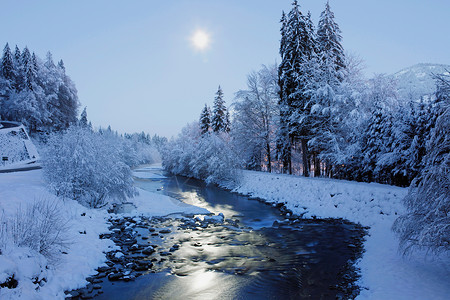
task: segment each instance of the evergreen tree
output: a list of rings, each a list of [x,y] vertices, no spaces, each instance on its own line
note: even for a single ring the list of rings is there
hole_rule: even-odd
[[[231,124],[229,111],[227,109],[225,117],[225,125],[224,132],[229,133],[231,130]]]
[[[15,48],[15,52],[14,55],[15,63],[20,64],[21,58],[21,53],[19,48],[16,44]]]
[[[338,25],[334,19],[334,13],[331,11],[328,0],[325,9],[321,14],[320,19],[318,24],[317,35],[317,46],[320,53],[324,61],[329,60],[328,65],[331,64],[334,68],[337,75],[339,75],[338,71],[345,68],[345,57],[343,48],[341,44],[342,39],[341,32]],[[337,77],[342,81],[342,75]]]
[[[201,113],[200,118],[200,125],[201,133],[203,134],[208,133],[211,126],[211,118],[210,111],[209,107],[205,104],[205,106]]]
[[[226,129],[226,113],[227,111],[223,97],[223,92],[220,86],[219,86],[214,102],[213,117],[212,115],[211,124],[212,130],[215,132],[224,132]]]
[[[63,73],[65,73],[65,66],[63,61],[62,59],[58,62],[58,66],[60,70],[62,70]]]
[[[305,108],[308,100],[303,93],[305,89],[304,75],[302,72],[302,63],[310,58],[314,50],[314,37],[310,29],[313,24],[308,17],[304,17],[300,11],[296,0],[292,4],[293,7],[287,16],[283,13],[281,21],[281,41],[280,48],[281,62],[279,68],[280,104],[280,129],[278,133],[277,143],[278,155],[283,164],[283,171],[292,173],[291,158],[291,149],[294,139],[300,139],[302,146],[304,176],[309,176],[309,158],[307,144],[310,133],[310,129],[308,124],[304,123],[302,118],[305,114]]]
[[[24,79],[24,87],[22,88],[32,91],[33,89],[33,83],[35,75],[32,59],[29,49],[25,47],[22,53],[21,61],[22,67],[22,71]]]
[[[81,127],[88,128],[89,126],[87,116],[87,107],[84,107],[84,108],[80,116],[80,118],[79,123]]]
[[[283,168],[283,173],[288,173],[291,169],[291,155],[290,151],[291,147],[290,143],[288,126],[289,112],[287,101],[287,95],[285,87],[287,78],[286,77],[287,63],[284,59],[287,45],[287,24],[285,12],[283,10],[280,22],[281,23],[280,34],[281,32],[280,48],[279,52],[284,63],[282,68],[280,63],[278,71],[278,83],[280,87],[279,92],[279,102],[278,102],[280,113],[278,129],[276,133],[276,140],[277,158],[282,162]]]
[[[418,175],[421,169],[423,169],[423,159],[426,153],[426,141],[427,137],[430,132],[429,123],[429,116],[426,109],[426,106],[422,98],[416,109],[415,118],[413,119],[414,125],[412,133],[412,140],[409,147],[406,152],[406,165],[410,171],[409,178],[410,181]]]
[[[375,107],[372,114],[368,124],[367,131],[363,140],[363,144],[364,146],[362,150],[364,157],[363,161],[364,179],[370,182],[375,179],[375,169],[379,158],[381,154],[386,153],[386,150],[383,143],[384,139],[383,131],[384,127],[385,117],[383,114],[383,110],[379,103],[375,103]]]
[[[14,80],[14,66],[12,54],[8,44],[8,42],[4,48],[2,61],[1,68],[1,74],[3,78],[11,82]]]
[[[4,54],[0,64],[0,93],[4,99],[9,99],[1,103],[0,111],[1,117],[9,120],[22,122],[26,126],[33,132],[58,130],[67,128],[70,124],[75,123],[77,119],[78,101],[77,92],[74,84],[66,74],[62,62],[55,66],[50,52],[47,55],[46,61],[42,63],[35,53],[31,53],[27,47],[21,52],[17,46],[13,57],[7,44],[4,50]]]
[[[22,58],[21,60],[22,55],[20,50],[16,44],[15,49],[13,63],[14,61],[14,68],[16,72],[15,77],[15,84],[14,89],[17,91],[21,91],[23,86],[24,76],[23,77],[22,62]]]

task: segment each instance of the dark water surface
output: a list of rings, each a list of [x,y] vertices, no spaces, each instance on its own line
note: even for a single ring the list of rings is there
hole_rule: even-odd
[[[223,213],[225,218],[235,221],[201,228],[193,228],[186,225],[182,218],[161,220],[159,225],[171,229],[171,233],[152,241],[159,245],[160,249],[167,249],[176,243],[180,247],[170,255],[155,262],[154,272],[144,275],[131,282],[110,282],[106,280],[102,285],[103,293],[95,299],[332,299],[349,297],[342,292],[342,287],[351,284],[353,274],[348,272],[349,261],[354,261],[357,254],[355,244],[361,237],[361,231],[354,225],[338,221],[300,220],[288,222],[279,210],[256,200],[252,200],[212,186],[206,186],[203,182],[178,176],[173,176],[165,179],[136,179],[136,186],[149,191],[161,193],[178,199],[184,202],[205,208],[216,214]],[[144,229],[139,233],[151,236]]]

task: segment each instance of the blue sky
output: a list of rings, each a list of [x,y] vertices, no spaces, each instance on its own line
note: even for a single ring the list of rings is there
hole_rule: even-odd
[[[232,102],[236,91],[245,87],[247,74],[265,64],[279,62],[279,21],[282,10],[289,11],[292,0],[237,0],[217,1],[213,0],[135,1],[2,1],[0,15],[0,44],[18,45],[21,49],[26,45],[43,58],[49,49],[56,60],[63,59],[68,73],[76,84],[81,104],[88,107],[88,117],[95,126],[110,126],[120,132],[137,132],[144,131],[169,136],[176,135],[186,123],[197,119],[205,103],[212,104],[218,85],[222,86],[227,104]],[[450,64],[450,44],[448,19],[450,1],[432,0],[427,1],[409,0],[387,1],[336,0],[329,2],[342,31],[344,49],[359,56],[365,61],[367,77],[377,73],[391,73],[420,62]],[[209,32],[212,42],[207,51],[200,52],[191,47],[190,38],[197,28]],[[299,1],[303,12],[310,10],[315,24],[326,1]]]

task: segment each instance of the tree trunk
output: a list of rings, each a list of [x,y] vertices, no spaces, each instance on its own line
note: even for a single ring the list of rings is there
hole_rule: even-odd
[[[314,153],[313,157],[314,163],[314,177],[320,177],[321,173],[320,161],[318,157],[317,153]]]
[[[289,174],[292,175],[292,150],[294,146],[294,138],[292,135],[290,138],[290,146],[288,150],[289,156],[288,154],[289,159],[288,162],[289,170]]]
[[[270,174],[271,172],[271,153],[270,144],[268,143],[266,143],[266,148],[268,160],[267,169]]]
[[[307,140],[305,139],[301,139],[302,153],[303,171],[305,177],[309,177],[309,162],[308,157],[309,157],[308,153]]]

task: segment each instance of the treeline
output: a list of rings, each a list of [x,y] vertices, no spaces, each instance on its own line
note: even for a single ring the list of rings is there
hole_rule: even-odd
[[[366,81],[361,74],[361,62],[353,57],[344,55],[341,33],[328,3],[321,15],[316,30],[309,14],[302,14],[295,0],[289,14],[282,13],[280,54],[282,59],[279,66],[263,66],[261,70],[248,75],[248,89],[237,92],[232,108],[234,112],[230,133],[236,154],[240,153],[245,167],[249,169],[273,171],[308,176],[320,176],[370,182],[376,182],[408,186],[423,167],[423,159],[426,153],[426,143],[437,117],[442,113],[441,104],[448,96],[443,91],[441,79],[438,84],[436,97],[429,99],[401,99],[397,93],[395,79],[386,75],[378,75]]]
[[[49,51],[44,61],[26,47],[22,51],[16,46],[14,52],[10,49],[9,44],[5,45],[1,61],[0,72],[0,119],[22,122],[32,133],[66,129],[77,120],[79,102],[75,85],[66,73],[62,59],[56,65],[53,60],[52,55]]]
[[[198,126],[200,134],[191,136],[191,143],[196,145],[211,135],[223,136],[228,148],[237,158],[237,164],[243,168],[318,177],[325,177],[408,186],[424,167],[427,141],[438,117],[442,112],[442,104],[448,96],[442,86],[446,79],[441,76],[435,97],[423,99],[405,99],[398,96],[396,83],[393,77],[381,74],[366,81],[361,73],[361,60],[343,53],[341,32],[328,3],[321,14],[316,30],[309,13],[305,15],[300,10],[298,3],[294,0],[291,11],[281,17],[281,40],[280,47],[281,61],[279,65],[264,66],[248,76],[247,89],[238,91],[232,104],[227,109],[220,86],[213,103],[213,110],[206,104],[201,112]],[[186,167],[182,174],[189,175],[196,163],[193,157],[205,155],[194,151],[194,147],[178,152],[179,156],[166,155],[165,160],[171,165],[183,155]],[[192,133],[192,128],[183,132]]]

